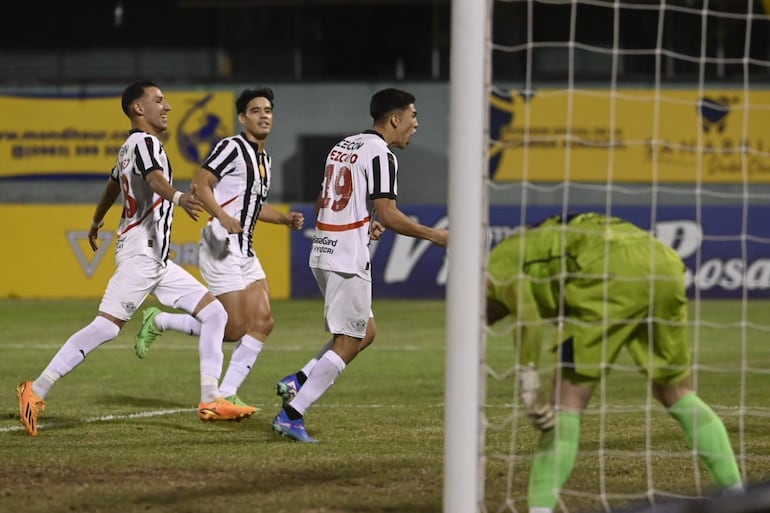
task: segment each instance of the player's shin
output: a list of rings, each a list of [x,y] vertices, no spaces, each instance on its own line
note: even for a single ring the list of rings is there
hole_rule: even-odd
[[[556,415],[556,424],[555,429],[543,432],[530,471],[528,495],[529,508],[537,507],[553,509],[558,502],[560,490],[572,472],[577,455],[580,430],[580,414],[573,412],[560,411]]]
[[[741,483],[741,478],[733,450],[726,430],[722,421],[710,407],[699,398],[695,392],[690,392],[671,407],[670,414],[681,426],[685,434],[689,446],[694,449],[706,466],[716,486],[723,489],[734,488]]]

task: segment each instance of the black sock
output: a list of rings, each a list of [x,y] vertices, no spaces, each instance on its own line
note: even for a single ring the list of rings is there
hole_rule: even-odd
[[[304,385],[304,384],[307,380],[307,375],[306,377],[305,373],[301,370],[296,373],[296,375],[297,379],[300,385]]]
[[[284,410],[286,413],[287,417],[291,420],[299,420],[303,418],[303,416],[298,412],[294,408],[287,404],[288,405],[284,406]]]

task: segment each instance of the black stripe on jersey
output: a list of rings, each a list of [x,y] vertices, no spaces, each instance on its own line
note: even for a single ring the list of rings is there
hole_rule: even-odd
[[[173,175],[172,166],[170,161],[167,157],[166,160],[168,168],[168,178],[169,184],[173,184]],[[165,151],[164,150],[161,144],[161,151]]]
[[[204,164],[209,164],[213,160],[214,160],[228,147],[229,143],[229,139],[224,139],[221,144],[216,147],[214,151],[206,160]]]
[[[143,139],[143,140],[149,156],[149,160],[145,161],[139,149],[139,144],[135,148],[135,161],[138,170],[142,176],[146,176],[151,171],[157,169],[163,169],[159,162],[154,158],[154,141],[152,137],[148,136]]]
[[[246,168],[246,184],[242,206],[248,206],[251,200],[252,191],[256,173],[251,156],[244,142],[237,138],[233,139],[240,148]],[[239,234],[239,244],[243,249],[244,245],[244,233],[247,233],[247,256],[253,256],[252,241],[251,237],[253,224],[247,229],[245,223],[248,212],[248,208],[241,208],[241,216],[239,220],[244,231]],[[258,200],[254,214],[254,222],[258,217],[261,206]]]
[[[217,167],[207,166],[205,167],[215,175],[219,181],[228,173],[225,170],[232,167],[231,165],[234,160],[238,158],[238,148],[233,148],[233,150],[229,153],[225,159],[221,161]],[[236,169],[232,168],[231,173]]]
[[[159,145],[157,149],[159,155],[164,151],[162,144],[154,138],[150,136],[146,136],[134,147],[136,169],[145,178],[149,172],[156,170],[165,171],[160,163],[155,157],[156,150],[154,146]],[[170,228],[173,217],[173,206],[171,202],[163,200],[158,207],[159,221],[163,227],[163,240],[157,242],[161,244],[160,252],[160,256],[163,262],[167,261],[170,250]],[[168,182],[172,184],[172,178],[173,174],[170,161],[167,160],[168,172]],[[146,159],[140,149],[140,145],[143,142],[148,155]]]
[[[207,159],[203,166],[205,168],[212,172],[219,180],[224,176],[224,172],[238,156],[238,148],[233,147],[231,151],[226,158],[221,161],[218,166],[214,167],[212,163],[215,159],[217,157],[228,147],[229,141],[227,141],[221,145],[215,153],[211,157]],[[241,146],[241,152],[243,149]]]
[[[395,158],[392,153],[388,153],[388,162],[389,174],[388,172],[389,180],[389,190],[391,194],[395,195],[397,175]]]
[[[259,177],[260,185],[254,213],[248,232],[250,234],[249,245],[250,249],[253,231],[258,219],[265,197],[262,196],[262,192],[266,190],[267,172],[268,163],[266,153],[257,152],[257,164],[259,168],[260,164],[265,170],[265,176],[263,177],[259,169],[255,172],[255,178]]]
[[[372,161],[372,174],[374,178],[372,193],[370,196],[371,199],[380,198],[396,198],[395,192],[395,183],[396,179],[395,164],[391,154],[388,154],[389,168],[388,178],[389,180],[389,188],[387,191],[383,191],[382,182],[382,175],[380,157],[378,154]]]
[[[164,239],[161,242],[161,250],[160,252],[161,258],[164,263],[168,260],[170,248],[170,229],[173,217],[172,215],[173,207],[173,203],[166,201],[162,201],[159,206],[159,211],[160,221],[163,226]]]
[[[164,240],[162,241],[161,250],[162,261],[165,263],[168,259],[170,250],[170,241],[171,225],[173,221],[173,202],[162,201],[160,206],[161,210],[161,216],[163,220],[164,228]],[[170,160],[166,158],[168,169],[168,178],[169,184],[173,184],[173,172]],[[160,152],[165,151],[161,143]],[[167,204],[169,208],[164,208]]]
[[[372,174],[374,178],[373,189],[373,194],[379,194],[382,190],[381,181],[380,156],[375,156],[372,162]]]
[[[173,218],[173,203],[165,200],[159,204],[159,211],[160,221],[163,226],[163,232],[164,236],[161,242],[161,248],[160,252],[161,258],[164,263],[168,260],[170,249],[170,238],[171,226]],[[154,152],[153,150],[155,142],[148,136],[145,140],[153,162],[157,167],[147,170],[148,172],[154,169],[158,169],[163,170],[159,163],[154,157]],[[168,180],[169,184],[173,184],[173,173],[171,163],[168,159],[166,159],[168,170]],[[161,155],[165,150],[160,142],[158,151]]]

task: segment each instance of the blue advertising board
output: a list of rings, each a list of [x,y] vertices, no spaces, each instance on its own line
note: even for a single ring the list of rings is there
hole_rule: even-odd
[[[664,242],[678,251],[687,266],[686,278],[689,295],[710,298],[770,298],[770,207],[712,206],[660,206],[653,212],[649,206],[615,206],[611,212],[655,233]],[[386,231],[382,238],[370,246],[374,296],[394,298],[444,298],[447,276],[447,251],[426,241],[405,237]],[[294,205],[294,209],[305,213],[307,230],[292,233],[291,246],[291,297],[321,297],[308,266],[315,215],[311,205]],[[534,224],[547,217],[563,213],[561,206],[533,206],[526,209],[522,220],[522,208],[513,206],[495,206],[490,208],[489,246],[496,244],[522,224]],[[447,209],[443,206],[398,206],[401,210],[421,223],[439,228],[448,228]],[[605,206],[575,208],[570,214],[590,211],[605,212]]]

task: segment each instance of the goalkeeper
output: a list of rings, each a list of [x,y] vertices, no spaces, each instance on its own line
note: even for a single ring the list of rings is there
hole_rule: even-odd
[[[690,446],[696,450],[717,486],[723,489],[743,490],[741,476],[724,424],[715,413],[693,390],[690,377],[691,353],[686,329],[687,309],[684,280],[684,265],[677,253],[645,231],[622,219],[591,213],[565,218],[555,217],[506,238],[490,252],[486,320],[490,325],[507,316],[516,321],[515,332],[521,364],[519,375],[521,397],[531,421],[542,433],[533,461],[529,479],[528,500],[530,513],[551,513],[556,506],[561,488],[571,474],[577,455],[582,411],[586,408],[605,365],[614,362],[623,347],[627,348],[636,364],[650,377],[654,396],[681,427]],[[553,401],[546,401],[541,394],[537,369],[543,320],[560,321],[560,343],[554,348],[559,364],[554,378]]]

